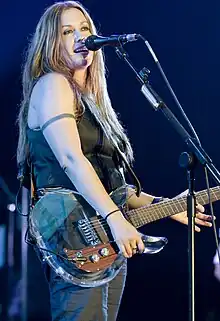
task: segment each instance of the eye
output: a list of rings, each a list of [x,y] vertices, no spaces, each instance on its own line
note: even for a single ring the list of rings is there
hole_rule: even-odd
[[[81,31],[90,31],[89,27],[87,26],[83,26],[81,29]]]
[[[73,30],[69,29],[67,30],[66,30],[62,33],[65,35],[72,34],[73,32]]]

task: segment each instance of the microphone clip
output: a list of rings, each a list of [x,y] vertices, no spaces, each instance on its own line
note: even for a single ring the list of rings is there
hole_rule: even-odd
[[[148,83],[148,78],[150,74],[150,70],[148,68],[144,67],[139,73],[140,77],[144,80],[143,81],[145,84]]]

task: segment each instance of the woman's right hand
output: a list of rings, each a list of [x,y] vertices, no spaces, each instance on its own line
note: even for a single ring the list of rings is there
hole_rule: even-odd
[[[141,253],[144,251],[144,244],[141,238],[141,234],[137,231],[135,227],[124,218],[123,214],[118,211],[108,217],[107,222],[111,230],[112,235],[119,248],[120,252],[121,253],[127,258],[132,257],[132,255],[138,252]]]

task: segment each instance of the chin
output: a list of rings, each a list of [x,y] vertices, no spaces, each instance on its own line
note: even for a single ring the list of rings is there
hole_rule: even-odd
[[[72,65],[75,70],[78,69],[86,69],[91,65],[92,61],[90,57],[89,56],[85,58],[81,56],[81,57],[77,59],[73,59],[72,64]]]

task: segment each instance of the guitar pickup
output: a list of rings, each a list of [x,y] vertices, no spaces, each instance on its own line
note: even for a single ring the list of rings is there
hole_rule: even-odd
[[[75,257],[74,260],[78,262],[86,262],[87,260],[87,258],[85,257]]]

